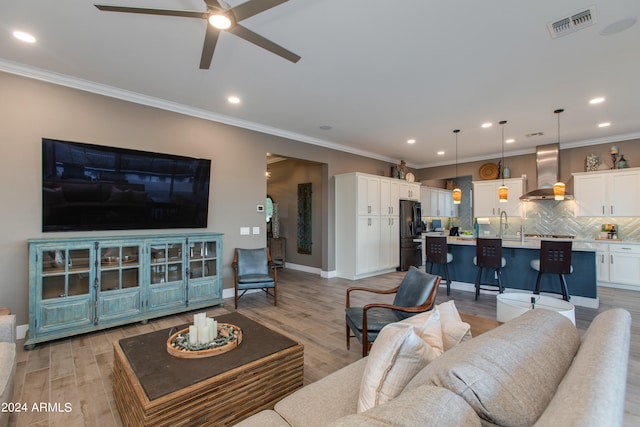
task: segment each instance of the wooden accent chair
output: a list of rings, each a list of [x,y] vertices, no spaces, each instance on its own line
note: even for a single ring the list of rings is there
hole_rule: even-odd
[[[349,287],[346,292],[346,329],[347,349],[350,349],[350,337],[356,337],[362,344],[362,353],[363,357],[367,355],[372,344],[383,327],[390,323],[400,321],[417,313],[428,311],[433,308],[437,291],[441,278],[421,271],[412,266],[398,286],[392,289],[380,290],[363,287]],[[362,291],[380,294],[396,294],[392,304],[380,303],[374,303],[368,304],[363,307],[350,307],[350,294],[354,291]]]
[[[234,270],[235,282],[235,306],[236,310],[238,306],[238,301],[248,290],[255,289],[261,289],[268,295],[272,295],[274,299],[274,305],[277,305],[277,269],[271,258],[270,252],[268,248],[246,249],[236,248],[232,264]],[[272,288],[272,293],[268,292]],[[242,291],[241,295],[238,291]]]

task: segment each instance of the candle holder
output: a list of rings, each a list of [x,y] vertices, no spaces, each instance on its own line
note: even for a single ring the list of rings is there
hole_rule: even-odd
[[[611,169],[616,169],[616,164],[618,160],[618,158],[619,150],[617,146],[612,146],[610,149],[610,153],[612,160],[612,165]]]

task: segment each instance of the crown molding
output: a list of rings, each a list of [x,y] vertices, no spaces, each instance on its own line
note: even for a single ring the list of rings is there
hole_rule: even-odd
[[[152,107],[184,115],[267,134],[343,152],[392,163],[399,163],[398,159],[382,156],[375,153],[346,146],[333,142],[257,123],[244,120],[181,104],[114,87],[45,70],[6,60],[0,58],[0,71],[32,79],[113,98],[133,103]]]

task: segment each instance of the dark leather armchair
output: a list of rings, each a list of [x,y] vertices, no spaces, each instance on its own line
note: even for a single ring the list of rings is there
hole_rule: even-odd
[[[371,345],[383,327],[390,323],[400,321],[417,313],[427,311],[433,308],[441,277],[423,272],[412,266],[396,289],[380,290],[362,287],[349,287],[346,292],[346,327],[347,349],[350,349],[350,337],[356,337],[362,344],[362,353],[363,357],[367,355]],[[362,291],[380,294],[396,294],[392,304],[378,303],[367,304],[363,307],[350,307],[350,294],[354,291]]]
[[[268,248],[251,249],[244,249],[236,248],[232,264],[234,270],[235,282],[235,306],[236,310],[238,306],[238,301],[248,290],[255,289],[263,290],[268,295],[272,295],[274,299],[274,305],[277,305],[277,270],[271,259],[270,253]],[[268,292],[272,288],[272,293]],[[240,295],[238,291],[243,291]]]

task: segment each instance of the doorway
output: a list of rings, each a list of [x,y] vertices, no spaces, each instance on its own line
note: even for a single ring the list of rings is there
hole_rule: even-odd
[[[271,154],[267,155],[266,192],[273,205],[271,220],[267,224],[267,236],[268,242],[275,242],[271,239],[279,239],[277,243],[284,246],[284,263],[315,269],[322,269],[323,238],[322,221],[323,211],[322,194],[327,191],[323,187],[323,164],[315,162]]]

